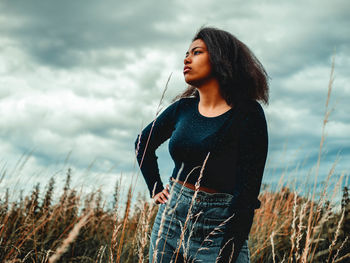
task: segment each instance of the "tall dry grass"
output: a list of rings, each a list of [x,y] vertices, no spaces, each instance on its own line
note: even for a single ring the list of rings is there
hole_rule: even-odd
[[[121,182],[117,182],[114,195],[114,203],[112,207],[107,207],[99,190],[84,197],[69,186],[73,170],[68,169],[64,188],[58,201],[53,202],[53,194],[55,190],[55,177],[50,180],[45,192],[41,193],[39,185],[34,186],[31,194],[10,203],[10,190],[0,196],[0,262],[144,262],[148,262],[149,240],[152,227],[158,208],[153,202],[148,202],[146,197],[139,193],[135,198],[134,189],[135,182],[129,186],[124,210],[121,212]],[[325,137],[324,132],[330,113],[328,108],[333,79],[333,64],[328,93],[319,156],[316,166],[315,187],[311,198],[298,195],[298,190],[286,186],[282,179],[277,189],[273,192],[267,188],[263,189],[259,197],[262,203],[261,208],[255,211],[255,218],[250,234],[249,245],[252,262],[350,262],[350,245],[349,241],[350,225],[350,204],[349,189],[344,186],[340,212],[335,209],[327,198],[328,182],[334,172],[334,167],[331,168],[324,186],[324,190],[320,198],[314,198],[322,149]],[[339,190],[344,173],[333,190],[334,196]],[[185,240],[182,234],[180,244],[186,252],[186,244],[191,240]],[[132,199],[137,199],[133,207]],[[186,221],[182,231],[186,230]],[[4,171],[0,178],[6,176]]]
[[[50,202],[54,188],[54,180],[51,180],[46,192],[41,195],[38,187],[34,187],[32,194],[25,197],[23,201],[8,203],[8,196],[0,200],[0,262],[148,262],[149,239],[152,226],[158,207],[152,202],[147,202],[145,196],[138,194],[135,207],[131,207],[131,185],[128,193],[127,202],[124,211],[119,211],[117,206],[108,208],[98,201],[98,193],[94,193],[81,200],[74,189],[66,187],[59,201],[55,203]],[[312,201],[285,187],[281,187],[279,191],[275,192],[266,190],[261,193],[260,198],[262,205],[256,212],[249,241],[252,262],[348,262],[350,258],[349,234],[350,230],[350,204],[349,189],[344,187],[340,211],[334,210],[328,201],[324,201],[321,207],[319,201]],[[314,216],[314,223],[308,231],[308,219],[311,212]],[[307,240],[307,232],[312,232],[309,244]],[[67,177],[71,175],[71,170],[67,170]],[[307,249],[308,255],[304,256]]]
[[[110,208],[105,207],[99,197],[98,193],[92,193],[83,200],[75,190],[66,185],[61,197],[55,204],[51,202],[54,186],[54,178],[41,199],[40,190],[36,185],[30,195],[25,197],[23,201],[8,203],[8,194],[0,200],[0,262],[148,262],[149,239],[152,226],[158,207],[152,202],[148,202],[145,196],[138,194],[135,207],[131,207],[131,186],[130,186],[124,211],[120,211],[117,205]],[[312,201],[285,187],[281,187],[277,192],[264,190],[259,197],[262,202],[261,208],[256,211],[255,218],[250,235],[249,244],[252,262],[348,262],[350,258],[349,236],[350,230],[350,201],[348,188],[344,186],[340,212],[334,209],[326,199],[320,207],[320,201]],[[314,221],[309,230],[308,222],[309,214],[313,213]],[[309,244],[307,240],[307,232],[312,232]],[[67,170],[67,178],[71,177],[71,170]],[[309,252],[305,258],[305,251]]]

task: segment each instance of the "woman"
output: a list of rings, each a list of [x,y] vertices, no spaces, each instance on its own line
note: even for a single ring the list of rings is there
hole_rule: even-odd
[[[205,27],[200,29],[194,38],[184,59],[184,78],[189,87],[177,100],[162,112],[156,119],[145,128],[135,142],[138,161],[152,198],[160,206],[152,230],[150,246],[150,262],[250,262],[247,242],[254,215],[254,209],[260,208],[260,202],[257,198],[259,192],[267,154],[268,140],[266,122],[263,110],[257,100],[268,103],[268,92],[267,73],[248,47],[228,32],[214,28]],[[169,137],[169,153],[176,164],[168,184],[164,189],[159,173],[155,151]]]

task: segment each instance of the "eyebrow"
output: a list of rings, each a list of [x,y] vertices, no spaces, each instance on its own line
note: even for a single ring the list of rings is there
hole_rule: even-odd
[[[192,47],[191,51],[192,53],[195,49],[200,48],[204,49],[204,47],[198,46],[193,48]],[[189,54],[188,50],[185,54],[186,55],[188,55]]]

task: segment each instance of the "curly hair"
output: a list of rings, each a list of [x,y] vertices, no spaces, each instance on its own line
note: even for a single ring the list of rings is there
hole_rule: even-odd
[[[220,93],[226,101],[228,105],[232,105],[242,100],[249,99],[256,100],[268,105],[268,96],[269,90],[268,79],[268,75],[263,66],[248,47],[229,32],[219,29],[211,27],[201,27],[194,37],[192,41],[199,39],[203,40],[207,47],[210,61],[214,75],[218,80],[220,87]],[[194,86],[190,86],[181,94],[177,96],[174,100],[185,97],[200,96],[198,91]]]

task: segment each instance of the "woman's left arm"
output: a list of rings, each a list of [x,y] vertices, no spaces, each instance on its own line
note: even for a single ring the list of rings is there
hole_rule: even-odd
[[[257,198],[259,193],[267,155],[268,143],[268,138],[267,127],[264,112],[260,105],[255,101],[245,105],[240,113],[242,117],[238,124],[238,133],[236,138],[238,141],[237,164],[235,174],[237,179],[232,193],[233,197],[231,205],[231,210],[233,214],[233,218],[231,219],[222,242],[222,248],[221,257],[218,263],[227,263],[231,257],[235,261],[239,254],[242,246],[246,239],[248,238],[254,215],[254,209],[260,207],[260,202]],[[231,247],[234,247],[234,252],[231,256],[232,252]]]
[[[237,168],[236,173],[237,183],[235,184],[233,194],[234,198],[232,206],[239,208],[255,209],[260,207],[260,202],[257,197],[258,197],[266,161],[268,148],[268,136],[266,120],[263,109],[258,102],[252,101],[246,105],[244,112],[242,112],[243,116],[241,124],[238,128],[238,141],[237,164]]]

